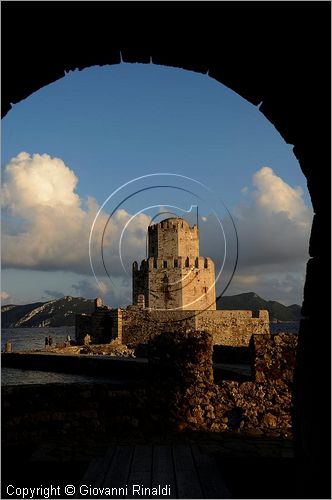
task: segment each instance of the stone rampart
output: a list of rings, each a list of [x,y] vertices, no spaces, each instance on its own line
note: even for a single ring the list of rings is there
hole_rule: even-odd
[[[147,309],[140,309],[136,307],[130,307],[122,311],[122,339],[124,343],[131,345],[136,345],[139,343],[145,343],[159,334],[165,332],[184,333],[189,330],[194,331],[198,330],[209,332],[212,336],[214,345],[221,345],[243,347],[248,347],[250,339],[253,334],[258,335],[262,335],[269,334],[269,318],[268,311],[259,311],[256,315],[249,311],[215,311],[211,310],[199,311],[183,310],[166,312]]]
[[[223,310],[211,311],[207,310],[202,313],[195,316],[195,329],[208,332],[213,336],[213,343],[216,345],[239,346],[248,346],[250,339],[253,334],[269,334],[269,316],[268,311],[260,310],[257,315],[251,311],[232,311]]]
[[[97,311],[89,315],[76,315],[76,341],[81,345],[87,332],[91,337],[92,343],[106,343],[116,338],[120,339],[124,343],[132,346],[147,342],[159,334],[167,331],[172,332],[182,332],[199,330],[208,332],[212,335],[214,345],[221,345],[237,347],[248,347],[251,336],[269,334],[269,316],[268,311],[258,311],[254,313],[250,311],[236,311],[208,310],[204,311],[186,310],[175,310],[161,311],[145,308],[143,302],[137,305],[129,306],[125,309],[116,309],[104,311]]]
[[[157,413],[159,418],[172,427],[181,430],[185,429],[197,431],[228,432],[259,436],[290,438],[292,434],[292,375],[295,363],[296,343],[294,335],[255,336],[253,343],[253,351],[257,357],[253,359],[254,365],[260,368],[254,372],[257,378],[247,382],[223,381],[215,385],[211,379],[212,361],[211,347],[213,339],[205,332],[196,332],[189,337],[179,334],[164,334],[151,341],[150,356],[149,362],[151,366],[151,387],[157,398],[151,397],[152,405],[151,411]],[[277,364],[279,371],[271,370],[271,359],[275,354],[278,359]],[[164,379],[159,383],[155,367],[158,363],[161,368],[159,374]],[[162,394],[160,386],[167,396],[164,405],[160,404]],[[178,366],[174,370],[174,363]]]

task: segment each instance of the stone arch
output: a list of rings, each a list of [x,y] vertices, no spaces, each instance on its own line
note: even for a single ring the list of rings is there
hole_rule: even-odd
[[[4,49],[2,116],[6,115],[12,106],[44,86],[61,78],[70,70],[86,68],[95,65],[116,64],[122,62],[152,63],[205,73],[227,86],[256,106],[277,129],[286,142],[294,146],[294,153],[306,178],[315,214],[312,228],[302,311],[304,318],[301,324],[295,386],[295,442],[299,456],[303,458],[299,495],[328,497],[330,489],[330,454],[329,441],[319,429],[330,431],[330,324],[327,313],[330,309],[330,296],[321,290],[321,277],[329,276],[330,262],[330,242],[326,234],[330,227],[330,8],[330,2],[283,2],[240,5],[235,2],[208,2],[205,6],[200,2],[192,2],[190,6],[153,2],[131,2],[129,9],[125,2],[99,2],[93,9],[90,2],[81,2],[78,10],[69,2],[30,2],[24,3],[6,2],[3,7]],[[39,23],[40,17],[48,21]],[[312,408],[321,410],[312,413]]]

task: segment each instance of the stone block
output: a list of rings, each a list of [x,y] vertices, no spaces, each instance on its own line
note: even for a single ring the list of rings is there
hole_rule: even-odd
[[[268,335],[253,335],[251,339],[250,346],[252,361],[252,372],[256,382],[265,382],[275,380],[281,380],[288,384],[292,384],[295,366],[297,342],[297,335],[282,333],[274,336]]]

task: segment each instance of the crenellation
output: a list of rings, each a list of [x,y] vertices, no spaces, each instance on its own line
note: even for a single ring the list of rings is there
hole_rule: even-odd
[[[196,261],[196,257],[189,257],[189,267],[191,268],[195,268],[196,266],[195,267]]]

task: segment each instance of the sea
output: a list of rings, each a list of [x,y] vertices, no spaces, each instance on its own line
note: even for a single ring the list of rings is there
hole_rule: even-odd
[[[51,335],[53,339],[53,346],[57,343],[62,343],[66,340],[68,333],[73,340],[75,337],[75,327],[60,327],[54,328],[48,327],[46,328],[14,328],[2,329],[1,334],[1,351],[4,351],[5,344],[8,339],[11,343],[13,352],[28,350],[40,350],[45,348],[45,337]],[[70,374],[54,372],[27,370],[5,367],[1,367],[1,385],[41,384],[64,383],[78,383],[101,382],[108,380],[100,377],[96,377],[74,374]]]
[[[1,334],[1,351],[4,351],[6,341],[9,340],[12,345],[12,351],[15,352],[27,350],[39,350],[44,349],[45,343],[45,337],[51,335],[53,339],[53,345],[64,342],[69,334],[73,340],[75,337],[75,327],[49,327],[45,328],[12,328],[2,329]],[[104,382],[109,380],[99,377],[53,372],[39,371],[2,367],[1,370],[1,385],[40,384],[63,383],[77,383]],[[278,323],[270,323],[270,329],[272,335],[280,332],[284,332],[296,334],[299,328],[299,322],[282,322]]]

